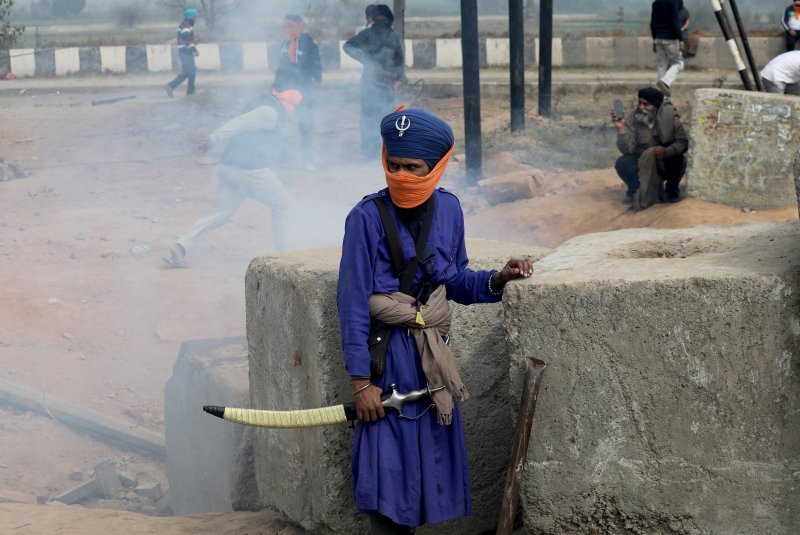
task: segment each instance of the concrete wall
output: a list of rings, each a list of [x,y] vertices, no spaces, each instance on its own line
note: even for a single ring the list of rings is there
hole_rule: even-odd
[[[552,64],[556,67],[604,66],[654,69],[654,57],[651,38],[646,37],[588,37],[584,38],[554,38],[552,45]],[[211,71],[257,71],[277,68],[279,43],[261,43],[204,43],[198,46],[201,53],[197,60],[197,69]],[[158,72],[181,68],[174,49],[168,45],[137,45],[125,47],[80,47],[95,50],[103,59],[101,72],[113,73],[136,72]],[[66,75],[75,72],[76,61],[74,52],[66,52],[50,49],[12,49],[9,53],[11,60],[10,67],[17,77]],[[405,40],[406,66],[417,69],[444,68],[459,68],[461,64],[461,40],[444,38]],[[686,66],[704,69],[730,69],[732,78],[738,79],[734,62],[725,41],[720,37],[699,37],[696,56],[686,59]],[[508,38],[485,38],[479,42],[480,62],[482,67],[507,67],[509,60]],[[360,68],[360,64],[345,54],[340,46],[345,42],[319,42],[324,70],[353,69]],[[785,50],[784,38],[780,37],[756,37],[749,39],[756,62],[761,68],[772,58]],[[536,65],[539,46],[538,38],[525,43],[526,66]],[[80,61],[80,73],[97,72]],[[33,54],[43,60],[37,68]]]
[[[202,413],[202,405],[237,406],[249,406],[247,344],[243,337],[215,340],[198,340],[186,342],[182,345],[171,376],[165,388],[166,468],[170,491],[170,505],[175,514],[232,510],[232,492],[237,456],[244,428]]]
[[[351,399],[349,379],[344,370],[335,297],[340,252],[337,248],[256,258],[251,264],[246,275],[247,332],[250,349],[250,390],[252,407],[287,410],[338,404]],[[453,346],[472,397],[463,407],[471,466],[475,515],[470,519],[426,529],[420,533],[479,533],[494,528],[500,503],[502,481],[513,432],[508,415],[508,358],[503,341],[501,304],[454,307]],[[352,499],[352,482],[349,469],[352,431],[345,425],[307,430],[255,430],[253,449],[256,483],[262,506],[276,508],[313,533],[364,533],[363,520],[357,515]],[[546,250],[529,246],[513,246],[478,240],[467,243],[473,266],[500,267],[511,254],[527,254],[538,260]]]
[[[688,194],[707,201],[754,208],[765,208],[785,206],[788,199],[794,199],[792,163],[795,154],[800,146],[800,139],[795,132],[800,126],[800,101],[797,97],[754,92],[718,89],[700,89],[695,91],[691,124],[691,139],[687,172]]]
[[[519,395],[522,359],[532,355],[549,363],[541,389],[526,466],[523,500],[526,533],[787,534],[800,532],[800,363],[798,353],[800,338],[800,222],[780,224],[765,223],[731,227],[701,227],[671,231],[636,229],[580,236],[566,243],[539,263],[535,277],[508,289],[504,298],[507,342],[512,354],[513,398]]]

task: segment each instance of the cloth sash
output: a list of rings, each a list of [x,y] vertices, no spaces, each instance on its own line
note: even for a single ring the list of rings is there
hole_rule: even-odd
[[[446,388],[432,394],[432,399],[437,411],[437,422],[442,425],[451,425],[454,404],[453,395],[457,396],[460,402],[469,398],[469,394],[460,377],[454,355],[442,337],[449,332],[451,321],[451,311],[446,296],[445,285],[440,285],[431,295],[427,303],[420,310],[425,324],[417,323],[417,310],[414,297],[398,292],[391,294],[373,294],[369,299],[370,316],[389,325],[407,327],[414,339],[421,358],[422,367],[429,388],[433,389],[443,384]]]

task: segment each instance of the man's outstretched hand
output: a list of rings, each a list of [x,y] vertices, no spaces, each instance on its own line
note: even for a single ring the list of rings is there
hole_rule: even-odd
[[[493,282],[496,282],[498,286],[503,286],[509,281],[517,278],[530,277],[533,273],[533,262],[528,259],[510,259],[503,268],[503,269],[493,274]]]

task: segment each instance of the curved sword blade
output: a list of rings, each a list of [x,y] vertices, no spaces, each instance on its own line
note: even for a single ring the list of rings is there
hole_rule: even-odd
[[[208,413],[231,422],[251,426],[273,428],[304,428],[331,425],[342,423],[355,419],[355,412],[351,404],[347,404],[320,408],[303,410],[279,411],[212,406],[204,405],[203,410]]]

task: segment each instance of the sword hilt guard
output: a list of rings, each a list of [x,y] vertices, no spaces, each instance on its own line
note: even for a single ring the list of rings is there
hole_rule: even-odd
[[[390,384],[391,393],[385,395],[382,399],[382,405],[385,409],[390,408],[396,410],[401,417],[405,417],[402,411],[402,406],[405,402],[417,400],[427,396],[432,399],[432,393],[445,389],[444,385],[433,388],[428,387],[419,390],[415,390],[405,393],[398,392],[395,384]]]

